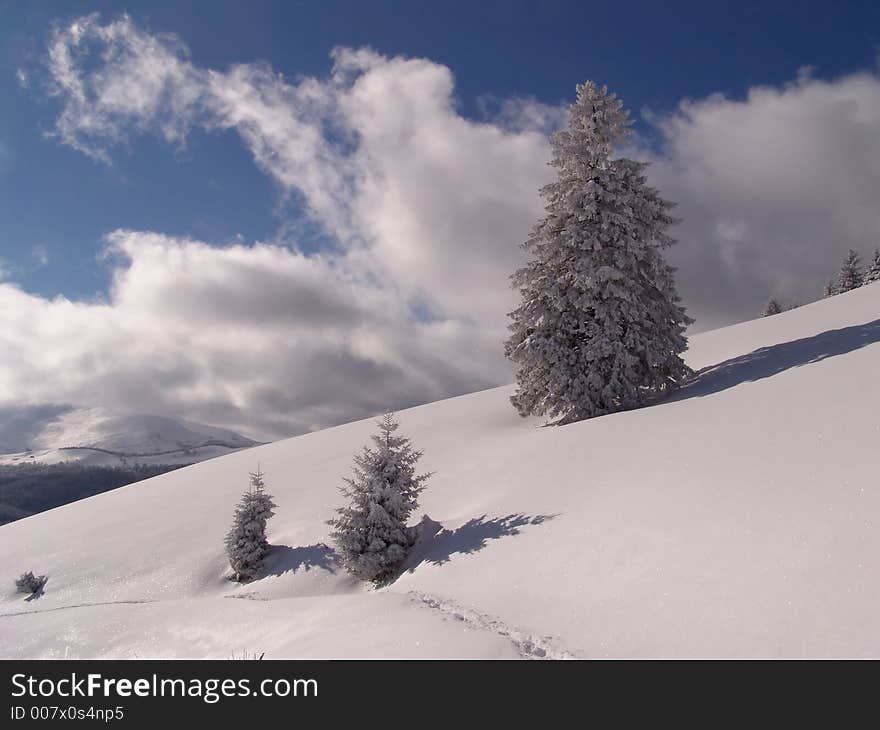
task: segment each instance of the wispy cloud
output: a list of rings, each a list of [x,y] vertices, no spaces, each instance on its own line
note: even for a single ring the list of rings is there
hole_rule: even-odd
[[[51,76],[51,92],[63,100],[64,107],[56,123],[56,132],[66,144],[104,162],[111,161],[105,146],[125,142],[131,129],[158,131],[169,143],[182,143],[200,105],[200,95],[205,86],[205,75],[186,60],[186,49],[173,35],[153,35],[137,27],[128,16],[102,25],[96,13],[78,19],[68,25],[54,29],[48,51],[48,59]]]
[[[31,251],[31,257],[37,267],[42,267],[48,265],[50,259],[48,249],[42,245],[35,245]]]

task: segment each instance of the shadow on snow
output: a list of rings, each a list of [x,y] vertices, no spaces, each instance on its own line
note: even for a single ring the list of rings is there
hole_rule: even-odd
[[[426,515],[419,526],[420,535],[419,540],[405,566],[406,571],[413,572],[423,561],[438,566],[448,562],[454,554],[471,554],[485,548],[490,541],[520,534],[523,528],[532,525],[539,525],[560,515],[559,514],[528,516],[521,514],[510,514],[506,516],[487,519],[486,515],[472,519],[458,528],[450,531]]]
[[[284,545],[271,545],[263,565],[262,576],[277,575],[302,570],[306,572],[316,568],[335,573],[341,564],[338,554],[330,547],[323,543],[318,543],[302,547],[292,547]]]
[[[692,381],[683,387],[668,400],[675,401],[693,397],[700,397],[720,392],[744,383],[771,377],[789,369],[821,361],[828,358],[848,353],[880,341],[880,319],[866,324],[827,331],[814,336],[762,348],[749,353],[699,370]]]
[[[416,528],[420,537],[403,567],[403,572],[413,572],[423,561],[437,566],[448,562],[454,554],[471,554],[485,548],[490,541],[517,535],[527,526],[536,526],[555,518],[559,514],[528,516],[521,514],[510,514],[506,516],[489,519],[485,515],[472,519],[458,528],[450,531],[426,515]],[[292,547],[284,545],[271,545],[264,562],[260,577],[279,576],[290,572],[307,571],[318,568],[335,574],[342,566],[340,557],[333,548],[323,543],[316,543],[305,547]]]

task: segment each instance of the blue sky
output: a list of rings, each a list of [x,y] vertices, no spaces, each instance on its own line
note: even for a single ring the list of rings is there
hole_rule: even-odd
[[[44,135],[52,127],[58,106],[37,88],[20,89],[15,71],[39,69],[51,25],[95,10],[112,19],[123,8],[152,32],[173,32],[185,40],[195,64],[222,69],[232,63],[264,60],[286,75],[327,75],[333,46],[369,46],[384,54],[426,57],[450,67],[456,78],[456,99],[464,115],[480,117],[480,97],[530,96],[551,103],[572,99],[574,84],[591,77],[611,86],[631,108],[671,109],[684,97],[700,98],[716,92],[741,97],[750,86],[788,82],[802,66],[814,66],[817,76],[830,77],[873,65],[880,42],[880,5],[869,2],[670,2],[391,2],[379,0],[368,2],[18,2],[0,1],[0,187],[0,257],[25,289],[48,296],[88,297],[105,288],[107,269],[94,261],[103,234],[118,227],[149,229],[224,243],[239,234],[249,241],[271,237],[278,227],[278,191],[231,132],[195,132],[184,149],[176,150],[146,135],[115,155],[113,167],[102,165]]]
[[[302,2],[186,3],[0,2],[0,395],[0,408],[67,404],[182,417],[228,427],[265,440],[512,381],[501,343],[514,298],[507,277],[523,261],[519,245],[544,208],[536,191],[550,179],[548,133],[562,125],[577,83],[591,78],[610,87],[634,113],[637,133],[627,152],[650,162],[648,180],[678,206],[677,244],[669,254],[695,332],[758,316],[771,296],[788,305],[815,300],[849,247],[867,257],[880,240],[880,74],[880,7],[875,3]]]

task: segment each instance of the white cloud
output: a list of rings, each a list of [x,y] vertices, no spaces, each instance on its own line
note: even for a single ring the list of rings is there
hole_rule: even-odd
[[[174,36],[150,34],[134,25],[128,15],[103,25],[95,13],[54,30],[48,51],[53,93],[63,99],[64,108],[56,123],[56,132],[65,143],[95,158],[109,162],[105,144],[126,142],[129,128],[144,132],[147,128],[157,131],[170,143],[182,143],[197,113],[205,83],[204,74],[187,61],[185,48]]]
[[[651,170],[652,180],[669,198],[680,202],[676,213],[684,219],[677,232],[680,242],[671,255],[680,268],[681,289],[687,303],[700,319],[702,328],[756,316],[761,303],[773,295],[784,300],[808,301],[818,297],[829,274],[836,269],[844,253],[851,247],[867,255],[880,241],[880,209],[875,202],[880,183],[880,80],[875,73],[859,73],[831,81],[815,79],[803,72],[796,81],[782,88],[754,88],[744,100],[731,100],[717,95],[701,101],[684,102],[674,113],[656,120],[666,145]]]
[[[310,257],[266,245],[213,248],[206,244],[132,232],[111,234],[110,249],[118,255],[111,299],[101,306],[47,301],[13,292],[20,309],[36,308],[38,314],[21,315],[19,324],[49,312],[58,321],[80,316],[80,331],[97,321],[95,338],[82,337],[90,367],[76,365],[76,344],[63,336],[41,350],[72,362],[61,379],[46,371],[45,388],[29,388],[29,397],[136,409],[150,407],[269,433],[291,432],[503,382],[509,377],[499,339],[512,297],[505,280],[520,256],[517,245],[540,210],[533,170],[545,167],[546,137],[528,124],[546,125],[550,109],[525,101],[509,105],[506,125],[465,120],[454,109],[452,76],[447,68],[424,60],[386,58],[370,51],[337,50],[330,77],[289,81],[262,64],[237,65],[224,72],[195,68],[177,38],[150,36],[125,17],[103,26],[93,15],[54,31],[49,60],[54,92],[64,104],[55,128],[61,141],[107,163],[115,146],[127,143],[132,134],[150,132],[182,145],[193,126],[237,131],[259,166],[288,192],[301,196],[309,213],[336,241],[338,248]],[[248,354],[235,355],[215,345],[217,340],[253,354],[265,371],[265,378],[249,365],[241,382],[233,363],[247,362]],[[32,374],[40,372],[40,356],[34,352]]]
[[[477,353],[450,365],[447,352],[480,349],[481,333],[454,324],[413,321],[393,294],[352,280],[322,257],[309,257],[275,245],[213,247],[198,241],[174,239],[159,234],[117,231],[108,236],[108,254],[116,263],[109,300],[89,303],[44,299],[0,283],[0,348],[6,354],[0,367],[0,404],[85,403],[138,411],[154,411],[227,424],[259,435],[300,432],[315,426],[379,412],[389,404],[410,405],[481,386],[490,375]]]
[[[483,99],[484,120],[467,119],[457,111],[450,69],[425,59],[388,58],[369,50],[337,49],[327,78],[287,79],[264,64],[241,64],[222,71],[197,67],[175,36],[149,34],[125,16],[108,24],[91,15],[55,31],[48,53],[53,92],[62,104],[55,131],[63,142],[105,162],[135,134],[152,133],[180,146],[194,128],[236,130],[260,167],[288,194],[300,195],[309,214],[337,245],[314,257],[267,245],[218,247],[146,233],[116,232],[109,239],[118,258],[112,294],[106,305],[48,301],[4,286],[14,319],[2,333],[12,344],[25,336],[27,322],[37,322],[39,349],[24,347],[0,368],[0,392],[27,392],[30,399],[64,400],[132,409],[150,407],[271,435],[300,430],[505,381],[510,373],[500,357],[506,312],[514,302],[506,280],[521,258],[518,246],[543,208],[536,191],[550,176],[546,134],[564,119],[564,110],[531,100]],[[880,175],[880,146],[873,131],[880,120],[880,80],[867,72],[829,82],[803,76],[783,89],[754,89],[744,101],[711,96],[654,119],[663,141],[662,152],[640,152],[655,159],[649,175],[684,218],[673,255],[685,300],[700,329],[756,315],[768,297],[807,299],[819,294],[825,277],[848,246],[866,250],[878,237],[878,213],[872,197]],[[24,389],[21,373],[42,385]]]

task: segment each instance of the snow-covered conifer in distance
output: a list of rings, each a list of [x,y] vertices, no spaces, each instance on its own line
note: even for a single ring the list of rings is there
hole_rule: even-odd
[[[844,259],[840,271],[837,276],[836,281],[836,293],[843,293],[859,287],[864,283],[864,275],[861,266],[861,260],[859,255],[855,250],[850,249]]]
[[[631,121],[619,98],[591,82],[577,86],[577,102],[570,108],[569,127],[553,136],[551,165],[558,170],[558,179],[541,190],[547,213],[533,229],[523,247],[531,259],[511,277],[522,296],[521,304],[511,314],[510,336],[505,345],[506,355],[518,366],[516,391],[511,400],[521,415],[546,415],[568,422],[642,405],[648,396],[674,388],[691,373],[679,355],[686,349],[685,327],[690,323],[676,292],[673,268],[664,261],[663,252],[675,242],[666,230],[676,222],[669,213],[672,205],[646,184],[645,163],[612,156],[614,146],[627,138]]]
[[[258,574],[267,551],[266,526],[268,519],[273,516],[275,506],[271,496],[265,492],[264,475],[258,468],[257,473],[251,473],[249,488],[242,496],[236,508],[232,526],[225,539],[226,553],[233,572],[233,579],[240,582],[253,579]]]
[[[864,275],[864,282],[865,284],[876,281],[880,281],[880,249],[875,249],[871,263],[866,271]]]
[[[775,298],[771,298],[765,307],[763,314],[764,317],[773,315],[783,312],[783,307]]]
[[[372,437],[374,448],[365,447],[362,453],[354,457],[353,477],[347,478],[340,490],[349,500],[349,504],[337,510],[338,517],[328,522],[333,528],[331,534],[344,566],[353,575],[363,580],[381,583],[392,577],[404,562],[416,538],[415,529],[407,526],[408,519],[419,504],[417,500],[431,474],[416,475],[416,465],[423,452],[414,450],[409,439],[396,434],[399,424],[391,414],[386,414],[378,423],[379,432]]]

